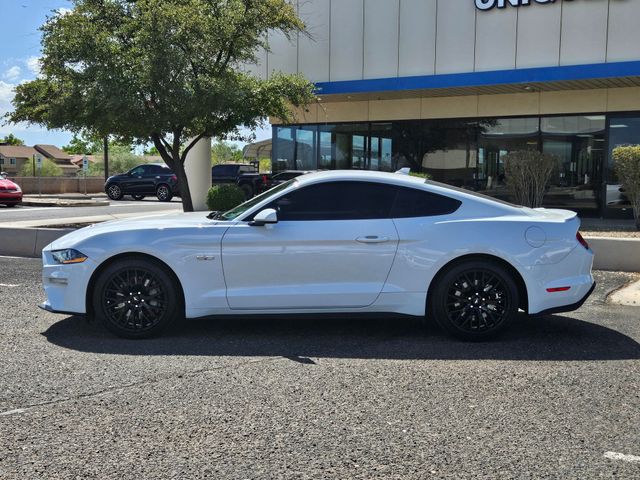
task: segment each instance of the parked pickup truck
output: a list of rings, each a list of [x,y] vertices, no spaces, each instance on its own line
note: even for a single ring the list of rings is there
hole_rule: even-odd
[[[227,164],[219,164],[212,167],[212,185],[229,184],[234,184],[241,188],[248,199],[266,190],[271,187],[271,176],[267,174],[260,174],[257,165],[253,164],[242,164],[231,163]]]

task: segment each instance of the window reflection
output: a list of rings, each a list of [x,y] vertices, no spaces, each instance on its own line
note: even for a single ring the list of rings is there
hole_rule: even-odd
[[[628,116],[610,117],[609,132],[609,144],[607,170],[606,193],[606,207],[615,209],[626,208],[631,208],[631,204],[625,193],[615,169],[615,165],[613,161],[613,150],[617,147],[627,145],[636,145],[640,144],[640,117]]]

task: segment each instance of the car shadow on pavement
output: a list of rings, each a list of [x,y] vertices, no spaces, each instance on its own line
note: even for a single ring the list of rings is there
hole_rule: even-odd
[[[560,315],[532,318],[521,315],[507,332],[495,341],[478,343],[461,342],[443,334],[435,325],[422,326],[420,321],[412,318],[300,318],[233,318],[190,320],[168,332],[163,337],[146,340],[127,340],[114,337],[100,325],[89,323],[82,317],[69,317],[54,324],[43,334],[49,342],[65,348],[86,352],[131,355],[258,356],[279,356],[294,359],[324,358],[478,360],[482,359],[505,360],[553,361],[619,360],[640,359],[640,344],[628,336],[607,327]]]

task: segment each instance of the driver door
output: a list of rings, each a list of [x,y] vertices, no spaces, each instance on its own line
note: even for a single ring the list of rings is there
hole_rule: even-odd
[[[322,309],[348,307],[364,307],[373,303],[380,294],[392,265],[398,245],[398,235],[389,214],[396,192],[395,187],[383,184],[364,182],[331,182],[307,186],[279,198],[266,208],[274,208],[278,214],[278,223],[254,227],[244,221],[229,228],[222,239],[222,261],[229,307],[233,309]]]

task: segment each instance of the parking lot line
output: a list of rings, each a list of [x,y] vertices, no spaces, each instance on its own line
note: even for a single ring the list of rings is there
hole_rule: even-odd
[[[604,457],[609,459],[616,460],[621,460],[626,462],[635,463],[640,463],[640,456],[626,454],[615,452],[609,451],[604,453]]]
[[[0,412],[0,416],[6,416],[15,414],[19,414],[25,412],[25,409],[15,409],[7,411],[3,412]]]

